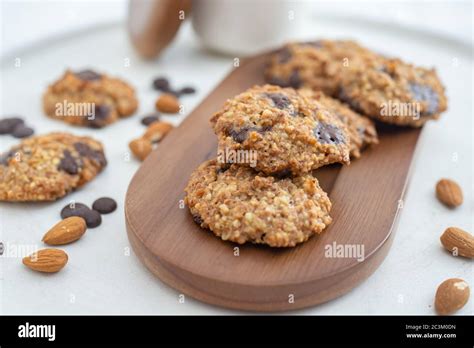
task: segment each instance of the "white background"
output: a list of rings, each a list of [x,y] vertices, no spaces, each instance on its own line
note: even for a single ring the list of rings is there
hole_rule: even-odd
[[[169,76],[176,86],[191,84],[198,88],[198,95],[182,98],[187,111],[192,110],[231,68],[232,58],[210,53],[202,48],[189,25],[185,26],[171,47],[155,62],[143,62],[131,51],[123,25],[111,25],[95,29],[96,24],[125,21],[127,6],[125,1],[2,2],[1,17],[1,115],[16,113],[23,115],[39,134],[59,130],[94,136],[105,144],[109,161],[108,169],[84,188],[57,202],[45,204],[1,204],[1,240],[10,245],[40,245],[41,236],[58,220],[60,209],[72,199],[89,204],[100,195],[114,196],[119,202],[119,211],[103,218],[103,226],[88,231],[83,239],[64,248],[70,256],[70,262],[64,270],[54,275],[37,274],[23,267],[20,258],[4,255],[1,260],[1,312],[9,314],[31,313],[80,314],[94,313],[205,314],[234,312],[207,305],[187,298],[183,305],[178,302],[178,293],[151,275],[128,248],[123,213],[123,201],[127,185],[139,165],[136,160],[127,161],[127,142],[144,131],[138,122],[139,116],[151,111],[156,94],[150,87],[151,78],[163,74]],[[446,227],[456,225],[473,233],[472,54],[467,45],[472,44],[472,6],[466,2],[351,2],[313,2],[306,13],[295,13],[300,25],[295,37],[352,37],[373,48],[423,65],[436,67],[447,88],[449,108],[440,121],[428,124],[424,129],[394,244],[385,262],[368,280],[345,296],[326,304],[297,312],[312,314],[433,314],[432,304],[436,286],[447,277],[462,277],[473,285],[472,262],[450,256],[440,247],[439,236]],[[47,85],[61,74],[66,67],[78,68],[90,66],[127,79],[136,87],[141,104],[137,116],[117,123],[100,131],[72,128],[62,123],[45,118],[41,110],[41,95]],[[465,204],[454,211],[445,208],[434,199],[434,185],[440,177],[452,177],[460,183],[465,193]],[[1,136],[1,152],[16,143],[9,136]],[[88,27],[90,32],[77,36],[65,35]],[[12,67],[15,56],[22,59],[22,69]],[[168,116],[166,120],[178,124],[184,116]],[[460,313],[473,313],[472,300]],[[131,67],[125,68],[123,59],[130,59]],[[53,41],[53,37],[63,37],[62,41]],[[38,42],[34,50],[27,49]]]

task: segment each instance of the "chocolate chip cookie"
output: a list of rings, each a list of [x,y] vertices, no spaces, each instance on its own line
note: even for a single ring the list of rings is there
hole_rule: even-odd
[[[45,135],[32,137],[24,140],[18,145],[13,147],[0,157],[0,201],[51,201],[64,196],[69,192],[89,182],[105,167],[107,163],[101,143],[89,137],[81,137],[66,133],[52,133]]]
[[[221,165],[215,159],[203,163],[193,172],[185,190],[186,196],[185,201],[189,208],[195,222],[204,228],[208,228],[216,235],[223,239],[242,244],[248,242],[268,245],[272,247],[292,247],[307,240],[312,235],[321,233],[331,222],[329,214],[331,203],[326,194],[319,186],[318,180],[308,173],[298,177],[280,179],[257,172],[250,168],[234,164],[230,165]]]
[[[397,59],[380,58],[377,63],[351,69],[350,73],[346,74],[342,80],[338,98],[347,103],[354,109],[368,116],[383,122],[403,126],[420,127],[430,119],[438,119],[441,113],[447,109],[447,101],[444,90],[435,70],[414,66]]]
[[[59,80],[49,86],[43,97],[43,104],[44,112],[50,117],[61,120],[73,125],[95,128],[101,128],[116,121],[120,118],[127,117],[134,113],[138,106],[138,102],[133,88],[123,81],[119,79],[106,76],[90,70],[75,72],[68,70]]]
[[[348,130],[350,141],[350,154],[352,158],[359,158],[362,150],[371,145],[378,143],[378,135],[374,123],[368,118],[352,110],[348,105],[326,95],[322,92],[309,89],[302,89],[298,91],[307,97],[315,99],[326,107],[342,121]]]
[[[301,88],[304,87],[316,90],[321,90],[326,94],[332,96],[338,92],[342,77],[350,67],[364,65],[366,61],[374,60],[377,56],[369,50],[352,41],[344,40],[337,41],[325,40],[320,40],[312,42],[294,42],[286,45],[271,57],[265,70],[265,76],[268,83],[285,87]]]
[[[255,86],[227,101],[222,109],[211,117],[211,123],[218,138],[218,145],[219,161],[222,157],[221,154],[242,154],[254,157],[256,161],[248,161],[242,156],[236,160],[223,161],[252,167],[267,174],[278,176],[297,175],[305,173],[322,166],[336,162],[349,163],[350,138],[344,124],[324,106],[315,100],[300,94],[291,88],[283,88],[266,84],[265,86]]]

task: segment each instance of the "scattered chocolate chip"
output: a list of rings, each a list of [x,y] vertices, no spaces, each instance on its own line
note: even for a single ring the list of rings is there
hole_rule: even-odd
[[[82,215],[76,215],[85,219],[87,227],[90,228],[94,228],[100,225],[102,221],[102,219],[100,213],[94,210],[88,209],[89,210],[84,210],[79,213]]]
[[[196,92],[195,88],[188,86],[186,87],[185,87],[179,90],[179,94],[181,95],[186,94],[194,94]]]
[[[281,93],[266,93],[265,95],[273,102],[274,106],[280,109],[285,109],[292,105],[291,101],[288,97]]]
[[[159,120],[160,119],[159,115],[161,115],[158,113],[157,113],[150,115],[146,116],[141,119],[141,124],[148,126],[152,123]]]
[[[297,88],[301,87],[302,82],[299,75],[299,71],[294,69],[289,78],[289,83],[288,81],[289,86],[296,89]]]
[[[12,134],[13,137],[18,138],[23,138],[31,136],[34,132],[34,131],[32,128],[28,127],[23,124],[18,124],[13,130],[11,134]]]
[[[106,159],[102,151],[97,150],[93,150],[90,146],[85,143],[79,142],[75,143],[74,142],[74,147],[78,153],[82,156],[86,157],[99,163],[100,166],[104,167],[107,163]]]
[[[421,85],[417,83],[410,83],[409,87],[412,94],[415,100],[419,102],[427,102],[427,108],[426,112],[421,115],[431,115],[436,113],[438,109],[439,103],[439,97],[437,93],[430,86],[426,85]]]
[[[285,47],[278,52],[278,63],[282,64],[287,62],[291,59],[292,55],[291,51],[286,47]]]
[[[117,206],[117,203],[111,198],[106,197],[102,197],[93,202],[92,209],[97,211],[102,214],[108,214],[116,210]]]
[[[69,174],[74,175],[78,173],[80,167],[76,161],[76,160],[68,150],[64,150],[63,155],[58,166],[58,170],[62,170]]]
[[[0,120],[0,134],[11,134],[16,127],[20,125],[24,124],[24,122],[21,118],[17,117],[8,117],[10,118],[5,118]]]
[[[196,224],[200,225],[204,222],[203,221],[200,215],[196,214],[193,214],[192,216],[193,220]]]
[[[78,211],[83,210],[89,210],[88,206],[82,203],[72,203],[67,205],[61,210],[60,215],[62,219],[65,219],[72,216],[81,216],[79,215],[74,215],[79,213],[78,212]]]
[[[345,143],[345,138],[343,134],[339,128],[331,124],[321,123],[320,121],[313,131],[314,134],[320,143],[327,144],[338,144]]]
[[[153,80],[153,88],[156,90],[167,92],[169,89],[170,84],[169,83],[168,79],[163,77],[161,77]]]
[[[89,115],[93,117],[87,119],[87,125],[92,128],[101,128],[105,126],[106,124],[105,120],[106,121],[110,114],[111,110],[111,108],[107,105],[96,105],[95,107],[95,111],[93,115]]]
[[[287,168],[284,169],[273,173],[272,176],[279,180],[285,179],[291,177],[292,175],[291,169]]]
[[[75,72],[74,75],[82,80],[87,81],[91,81],[98,80],[102,78],[102,75],[99,74],[92,70],[86,69],[87,70],[83,70]]]
[[[83,71],[75,72],[75,76],[82,80],[87,81],[91,81],[101,79],[102,76],[94,71],[92,70],[81,70]]]

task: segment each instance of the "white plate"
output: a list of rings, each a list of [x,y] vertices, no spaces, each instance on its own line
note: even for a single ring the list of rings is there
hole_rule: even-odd
[[[20,114],[40,134],[58,130],[94,136],[105,144],[109,165],[103,173],[82,189],[57,202],[34,204],[1,204],[1,237],[6,249],[1,261],[1,312],[7,314],[120,314],[204,314],[233,312],[203,304],[188,298],[181,304],[179,295],[150,274],[131,252],[126,235],[123,213],[123,201],[128,183],[140,163],[130,158],[127,143],[145,130],[139,121],[141,116],[152,111],[157,93],[150,88],[152,77],[167,75],[175,86],[194,85],[198,90],[197,95],[182,98],[187,111],[191,110],[218,82],[232,67],[233,57],[216,56],[201,49],[187,24],[169,50],[156,62],[143,62],[132,52],[123,25],[111,24],[37,45],[4,60],[1,66],[1,115]],[[420,65],[435,66],[447,88],[449,109],[438,122],[428,124],[424,130],[416,164],[393,247],[383,265],[363,284],[342,298],[299,313],[327,314],[431,314],[434,293],[437,285],[446,278],[461,277],[473,284],[471,262],[452,257],[443,251],[439,243],[439,236],[446,226],[455,225],[472,231],[472,93],[472,55],[468,46],[426,33],[379,25],[375,23],[316,18],[315,23],[303,29],[301,37],[351,37],[378,51],[397,56]],[[100,130],[78,128],[44,117],[41,106],[41,96],[47,85],[57,79],[67,67],[74,69],[89,67],[126,79],[135,86],[140,100],[140,108],[136,115]],[[71,200],[90,204],[100,196],[112,196],[119,202],[119,210],[103,217],[103,224],[95,229],[90,229],[80,241],[64,247],[69,255],[69,264],[59,274],[43,275],[26,269],[19,258],[11,254],[20,246],[44,247],[40,238],[59,218],[59,210]],[[434,186],[439,177],[453,177],[465,190],[465,204],[455,211],[445,209],[434,199]],[[0,149],[4,151],[17,142],[12,138],[2,135]],[[185,115],[164,117],[177,125]],[[472,306],[466,306],[460,313],[472,313]],[[15,58],[20,58],[21,66],[15,67]]]

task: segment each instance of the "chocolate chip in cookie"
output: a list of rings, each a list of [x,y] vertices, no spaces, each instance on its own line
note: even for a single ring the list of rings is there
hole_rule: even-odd
[[[88,70],[84,70],[76,72],[75,73],[76,77],[84,81],[92,81],[101,79],[102,76],[96,72],[92,70],[86,69]]]
[[[327,144],[344,144],[346,141],[341,129],[334,125],[320,122],[314,130],[314,134],[320,143]]]
[[[58,166],[58,169],[64,171],[69,174],[73,175],[78,174],[80,167],[80,165],[72,155],[70,151],[68,150],[64,150],[63,155]]]
[[[430,115],[435,114],[438,110],[439,101],[439,97],[437,93],[430,86],[426,85],[422,85],[415,83],[409,83],[409,87],[414,99],[419,102],[427,102],[427,108],[426,112],[421,115]]]

